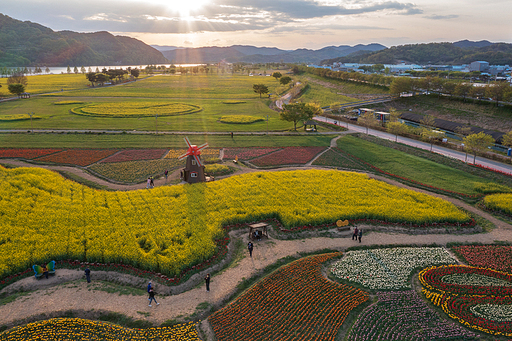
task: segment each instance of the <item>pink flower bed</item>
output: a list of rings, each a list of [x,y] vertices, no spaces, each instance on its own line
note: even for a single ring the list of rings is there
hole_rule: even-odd
[[[112,155],[118,151],[117,149],[91,150],[87,149],[70,149],[61,152],[46,156],[41,157],[37,159],[37,161],[57,163],[64,164],[68,164],[82,166],[87,166],[99,161],[107,157]]]
[[[109,163],[131,161],[148,160],[152,160],[161,159],[168,151],[168,149],[129,149],[127,150],[123,150],[101,161],[101,163]]]
[[[255,159],[250,162],[258,167],[265,167],[287,165],[305,164],[311,160],[317,155],[325,149],[325,147],[287,147],[278,151]]]
[[[16,158],[31,159],[58,152],[62,149],[39,149],[17,148],[9,148],[7,149],[0,149],[0,158]]]
[[[235,159],[236,156],[238,156],[238,160],[250,160],[279,150],[281,148],[230,148],[224,150],[224,159]]]

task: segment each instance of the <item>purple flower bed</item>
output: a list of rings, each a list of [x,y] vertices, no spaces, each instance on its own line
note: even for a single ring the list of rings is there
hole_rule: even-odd
[[[230,148],[224,149],[224,159],[235,159],[236,156],[238,156],[238,160],[250,160],[254,158],[262,156],[276,151],[281,148],[256,148]]]
[[[421,298],[415,290],[408,291],[377,292],[378,302],[370,306],[363,311],[352,327],[347,337],[348,341],[379,340],[387,341],[396,340],[423,340],[427,341],[432,340],[475,340],[480,339],[478,335],[452,323],[443,320],[432,310],[427,305]]]
[[[123,150],[101,161],[101,163],[107,163],[122,162],[131,161],[148,160],[152,160],[161,159],[168,151],[168,149],[129,149],[127,150]]]

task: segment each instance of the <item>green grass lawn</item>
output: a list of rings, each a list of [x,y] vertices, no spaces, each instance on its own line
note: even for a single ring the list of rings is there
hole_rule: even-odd
[[[169,100],[170,103],[186,103],[200,106],[202,110],[195,113],[177,116],[154,117],[122,117],[118,118],[110,117],[93,117],[73,114],[69,111],[84,104],[69,104],[57,105],[53,104],[64,100],[60,97],[39,97],[28,100],[19,100],[0,103],[0,117],[33,112],[41,118],[32,122],[33,129],[97,129],[122,130],[177,131],[267,131],[267,121],[261,121],[248,124],[229,124],[220,122],[220,118],[224,116],[237,116],[243,114],[265,119],[269,115],[268,130],[273,131],[282,131],[292,129],[294,124],[279,119],[279,113],[270,109],[264,99],[250,99],[238,104],[226,104],[220,99],[177,99]],[[111,103],[122,102],[137,102],[142,100],[133,98],[107,98],[73,97],[65,99],[70,100],[82,101],[88,104],[107,102]],[[30,120],[0,122],[0,129],[16,129],[31,130]],[[144,99],[144,102],[162,102],[162,99]]]
[[[37,120],[0,121],[0,129],[70,129],[92,129],[170,131],[226,131],[267,131],[267,120],[246,124],[232,124],[219,122],[222,116],[248,115],[263,119],[269,116],[268,131],[285,131],[293,128],[293,124],[279,119],[279,113],[269,108],[270,99],[266,96],[261,97],[251,89],[254,83],[265,83],[271,93],[278,94],[289,88],[281,86],[273,77],[253,77],[236,75],[222,76],[195,76],[155,76],[122,85],[53,93],[49,95],[11,101],[0,103],[0,118],[15,115],[34,113],[41,118]],[[83,105],[102,103],[131,102],[141,102],[148,102],[152,101],[189,104],[201,107],[201,111],[181,116],[149,117],[90,117],[73,114],[70,110]],[[77,82],[82,80],[83,75],[51,75],[59,78],[53,79],[59,90],[63,81]],[[66,101],[82,102],[85,104],[54,104]],[[49,84],[47,91],[55,90],[55,86]],[[68,87],[80,88],[77,84]],[[86,87],[87,83],[83,83],[82,87]]]
[[[301,97],[297,99],[300,102],[309,103],[313,102],[318,104],[323,107],[324,106],[330,106],[330,105],[347,103],[357,101],[357,99],[352,98],[337,94],[338,90],[331,88],[327,88],[317,84],[309,82],[308,87]]]
[[[315,75],[307,73],[303,77],[331,84],[338,87],[341,87],[342,89],[337,91],[347,94],[380,94],[385,95],[389,94],[389,90],[385,87],[369,85],[357,82],[347,81],[325,78]]]
[[[269,89],[269,93],[279,93],[286,89],[272,77],[239,75],[159,75],[116,86],[100,87],[86,89],[74,91],[65,92],[61,95],[68,96],[91,97],[133,97],[156,98],[188,98],[233,99],[235,98],[254,99],[261,97],[253,91],[253,84],[265,84]]]
[[[100,148],[185,148],[184,135],[143,135],[121,134],[85,134],[64,133],[60,134],[0,134],[0,148]],[[232,138],[227,134],[225,135],[188,135],[191,142],[197,145],[208,142],[210,147],[214,148],[271,147],[304,146],[329,146],[332,136],[328,135],[303,135],[291,136],[269,135],[236,135]]]
[[[475,188],[475,183],[488,183],[493,182],[487,178],[467,173],[467,172],[417,156],[375,144],[353,136],[348,135],[341,138],[337,141],[338,148],[358,157],[363,160],[379,168],[384,171],[432,186],[443,189],[470,195],[480,194]]]

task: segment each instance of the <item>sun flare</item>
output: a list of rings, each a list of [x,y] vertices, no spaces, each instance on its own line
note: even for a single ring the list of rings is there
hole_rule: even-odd
[[[169,1],[165,0],[152,0],[153,3],[161,4],[165,6],[172,11],[178,12],[180,17],[189,17],[193,15],[193,11],[199,9],[211,1],[207,0],[173,0]]]

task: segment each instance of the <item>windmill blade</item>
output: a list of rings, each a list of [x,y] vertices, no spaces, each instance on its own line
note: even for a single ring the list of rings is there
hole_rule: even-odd
[[[199,146],[198,145],[198,149],[199,151],[207,147],[208,147],[208,143],[207,142],[203,144]]]
[[[202,166],[202,164],[199,158],[197,157],[199,156],[193,155],[194,158],[199,166]]]
[[[190,154],[186,153],[178,157],[179,160],[181,160],[185,158]]]
[[[190,149],[191,145],[192,146],[188,138],[189,137],[184,137],[184,139]]]

